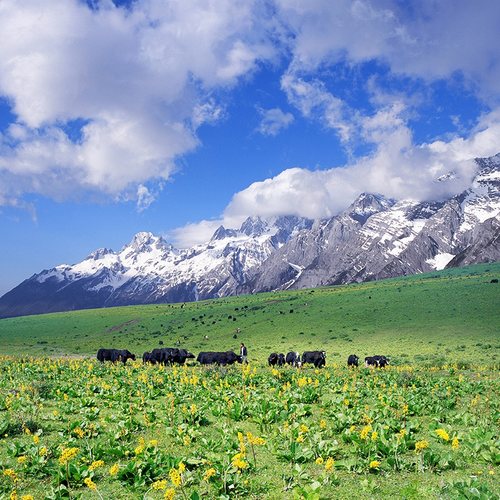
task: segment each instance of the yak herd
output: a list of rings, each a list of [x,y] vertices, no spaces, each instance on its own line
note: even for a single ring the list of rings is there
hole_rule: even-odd
[[[291,351],[286,354],[272,352],[268,358],[268,366],[282,366],[286,364],[297,367],[307,364],[313,364],[317,369],[326,365],[326,351],[306,351],[302,353]],[[145,352],[142,357],[144,363],[167,365],[178,364],[183,365],[187,359],[194,359],[195,355],[185,349],[167,347],[154,349],[150,352]],[[200,352],[196,359],[201,365],[209,365],[214,364],[224,366],[242,362],[242,357],[231,351],[224,352]],[[129,359],[135,360],[136,356],[127,350],[100,348],[97,353],[97,359],[101,362],[108,361],[115,362],[120,361],[124,363]],[[376,355],[365,357],[365,367],[371,367],[384,368],[389,364],[389,360],[386,356]],[[352,354],[348,357],[347,366],[356,368],[359,364],[358,356]]]

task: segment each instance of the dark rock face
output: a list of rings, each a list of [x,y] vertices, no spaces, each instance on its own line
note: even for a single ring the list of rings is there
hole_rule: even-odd
[[[294,216],[283,216],[270,219],[249,216],[238,230],[219,227],[209,242],[186,250],[178,250],[151,233],[138,233],[128,245],[116,253],[108,249],[98,249],[81,262],[72,266],[63,265],[34,275],[0,298],[0,317],[120,305],[193,301],[236,294],[358,282],[431,271],[436,269],[500,260],[500,155],[476,160],[478,170],[470,188],[458,195],[446,200],[429,202],[397,201],[375,194],[363,193],[345,211],[330,219],[314,221]]]

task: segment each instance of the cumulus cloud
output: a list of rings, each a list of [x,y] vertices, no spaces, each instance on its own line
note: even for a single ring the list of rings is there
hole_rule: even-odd
[[[211,237],[219,226],[224,222],[222,218],[215,220],[203,220],[198,222],[186,224],[185,226],[175,229],[165,235],[168,240],[174,241],[176,246],[180,248],[188,248],[201,243],[209,241]]]
[[[375,116],[364,121],[364,132],[379,142],[373,153],[348,165],[327,170],[313,171],[303,168],[286,169],[275,177],[254,183],[244,190],[234,195],[223,216],[234,218],[238,216],[257,215],[268,216],[290,214],[314,218],[330,217],[344,209],[362,192],[378,193],[397,199],[432,200],[445,198],[460,192],[469,186],[476,169],[474,158],[493,155],[499,152],[500,116],[496,113],[484,117],[468,139],[457,137],[447,142],[439,141],[418,145],[413,143],[411,132],[404,121],[398,117],[402,109],[397,105],[393,109],[382,110]],[[452,171],[457,175],[447,182],[437,182],[438,178]]]
[[[494,110],[500,105],[500,53],[496,41],[500,16],[500,4],[486,0],[474,3],[463,0],[400,2],[396,0],[341,0],[334,2],[327,0],[313,0],[306,2],[295,0],[276,0],[278,16],[292,35],[287,40],[292,59],[281,81],[281,86],[290,101],[305,117],[315,119],[334,130],[348,151],[351,142],[357,140],[362,129],[363,113],[354,105],[349,105],[335,88],[335,80],[329,72],[321,79],[321,72],[340,64],[352,69],[373,61],[388,68],[388,78],[409,77],[416,81],[433,81],[461,76],[465,85]],[[380,108],[381,100],[394,99],[394,96],[374,88],[373,79],[369,78],[364,88],[376,110]],[[400,100],[404,98],[409,102],[412,96],[397,96]]]
[[[466,0],[444,0],[437,2],[430,0],[403,2],[396,0],[339,0],[335,2],[328,0],[313,0],[306,2],[298,0],[276,0],[279,16],[294,35],[290,42],[293,55],[291,67],[295,70],[313,70],[322,64],[331,64],[340,60],[345,60],[355,63],[377,59],[389,65],[393,72],[431,80],[446,77],[459,70],[474,84],[479,86],[485,94],[493,91],[498,99],[500,89],[500,64],[498,47],[494,41],[497,37],[500,18],[500,3],[483,0],[473,3]]]
[[[222,119],[225,107],[215,97],[259,69],[259,63],[282,59],[287,67],[281,76],[281,88],[290,102],[306,119],[315,119],[336,132],[346,149],[354,138],[374,145],[374,153],[325,174],[292,168],[235,195],[222,219],[255,209],[257,199],[266,200],[269,212],[289,211],[303,195],[311,202],[310,214],[334,213],[359,189],[421,197],[439,196],[431,175],[448,167],[447,154],[466,162],[474,148],[483,156],[499,123],[491,111],[469,138],[415,145],[405,115],[409,110],[401,97],[372,95],[373,110],[363,111],[340,95],[329,70],[339,63],[353,68],[371,61],[387,69],[388,78],[409,77],[416,81],[429,82],[458,75],[492,111],[500,106],[500,53],[497,42],[500,19],[500,3],[487,0],[427,0],[404,2],[397,0],[241,0],[136,0],[127,7],[117,7],[110,1],[93,2],[94,8],[79,0],[1,0],[0,5],[0,95],[9,102],[15,121],[0,136],[0,203],[16,204],[26,193],[38,193],[59,200],[90,193],[115,199],[135,199],[140,210],[149,205],[156,192],[151,186],[172,176],[179,158],[199,146],[198,127]],[[273,136],[291,124],[294,116],[275,107],[263,111],[259,132]],[[282,194],[271,200],[272,185]],[[300,189],[300,184],[308,185],[312,195]],[[368,80],[364,91],[375,93]]]
[[[330,217],[347,208],[361,192],[378,193],[394,199],[432,200],[443,199],[458,193],[469,187],[477,167],[473,158],[496,155],[499,151],[500,123],[500,112],[493,112],[483,116],[468,138],[455,137],[447,141],[440,140],[422,144],[414,144],[411,132],[403,118],[405,106],[396,102],[392,107],[382,109],[375,115],[360,121],[363,132],[370,141],[377,141],[377,147],[373,153],[342,167],[313,171],[306,168],[289,168],[274,177],[255,183],[235,194],[219,219],[215,221],[205,221],[175,230],[172,235],[177,242],[194,244],[206,241],[220,224],[230,228],[237,228],[247,216],[269,217],[283,215],[294,215],[316,219]],[[456,175],[446,181],[437,182],[440,177],[451,172]]]
[[[260,1],[227,0],[183,2],[179,0],[137,0],[128,9],[115,7],[112,2],[101,2],[93,9],[78,0],[58,0],[48,3],[35,0],[3,0],[0,6],[0,29],[4,38],[0,46],[0,93],[10,101],[16,121],[0,138],[0,193],[2,198],[15,198],[31,191],[58,199],[89,191],[116,198],[142,192],[136,188],[147,181],[167,179],[175,169],[176,159],[197,146],[196,129],[204,123],[214,122],[221,117],[222,109],[210,95],[212,90],[231,87],[242,76],[254,70],[258,61],[273,56],[273,45],[262,41],[265,24],[258,18]]]
[[[259,109],[262,119],[257,131],[264,135],[271,136],[276,136],[281,131],[287,128],[294,120],[294,115],[288,112],[286,113],[279,108],[274,108],[270,109]]]
[[[356,117],[356,113],[348,107],[344,101],[334,95],[326,89],[324,83],[316,79],[312,81],[307,81],[299,76],[295,72],[291,71],[282,76],[281,87],[285,92],[290,103],[297,107],[306,118],[319,118],[325,126],[336,130],[340,138],[344,143],[352,139],[353,127]]]

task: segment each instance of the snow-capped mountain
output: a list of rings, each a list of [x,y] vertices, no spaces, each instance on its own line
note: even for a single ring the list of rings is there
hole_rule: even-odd
[[[191,301],[234,294],[355,282],[426,272],[447,267],[500,260],[500,154],[490,158],[477,160],[478,171],[469,189],[447,200],[427,202],[388,199],[380,195],[363,193],[345,211],[330,219],[313,221],[293,216],[269,218],[250,217],[237,229],[218,228],[209,242],[187,249],[176,249],[161,238],[146,232],[136,234],[130,243],[117,252],[107,249],[98,249],[76,265],[61,265],[34,275],[0,298],[0,317],[85,308],[132,304]],[[444,182],[455,177],[452,172],[436,181]]]
[[[310,228],[313,221],[293,216],[285,216],[264,220],[258,217],[249,217],[238,230],[218,228],[209,242],[187,249],[176,249],[162,238],[147,232],[137,233],[130,243],[117,252],[107,249],[97,249],[81,262],[74,265],[61,265],[34,275],[0,298],[0,317],[96,307],[163,302],[183,302],[230,295],[241,285],[246,282],[250,271],[261,264],[278,248],[301,230]]]
[[[311,231],[303,232],[293,238],[275,252],[255,271],[240,292],[296,288],[364,281],[439,270],[445,267],[500,260],[500,154],[490,158],[477,160],[478,172],[470,188],[459,195],[440,202],[419,202],[407,200],[397,201],[370,194],[363,194],[344,212],[328,220],[316,222]]]

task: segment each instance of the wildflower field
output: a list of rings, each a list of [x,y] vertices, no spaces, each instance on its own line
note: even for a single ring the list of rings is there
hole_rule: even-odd
[[[349,286],[264,294],[188,304],[137,306],[0,320],[0,499],[102,498],[187,499],[207,498],[308,499],[396,498],[491,499],[499,498],[500,426],[499,326],[500,322],[499,263],[425,275]],[[98,363],[94,356],[99,347],[128,348],[139,356],[154,347],[180,344],[191,351],[236,349],[242,340],[249,348],[250,364],[227,367],[174,366]],[[327,367],[317,370],[313,367],[275,369],[266,365],[268,353],[322,348],[327,351]],[[383,354],[392,358],[388,369],[346,368],[346,358],[351,352],[361,356]]]
[[[358,495],[375,498],[498,498],[498,466],[500,459],[500,443],[498,433],[500,401],[498,373],[487,368],[463,371],[454,366],[431,368],[401,366],[380,370],[328,366],[321,370],[241,365],[225,368],[143,366],[141,362],[101,365],[95,360],[2,357],[0,361],[1,416],[0,491],[4,498],[273,498],[347,498]]]

